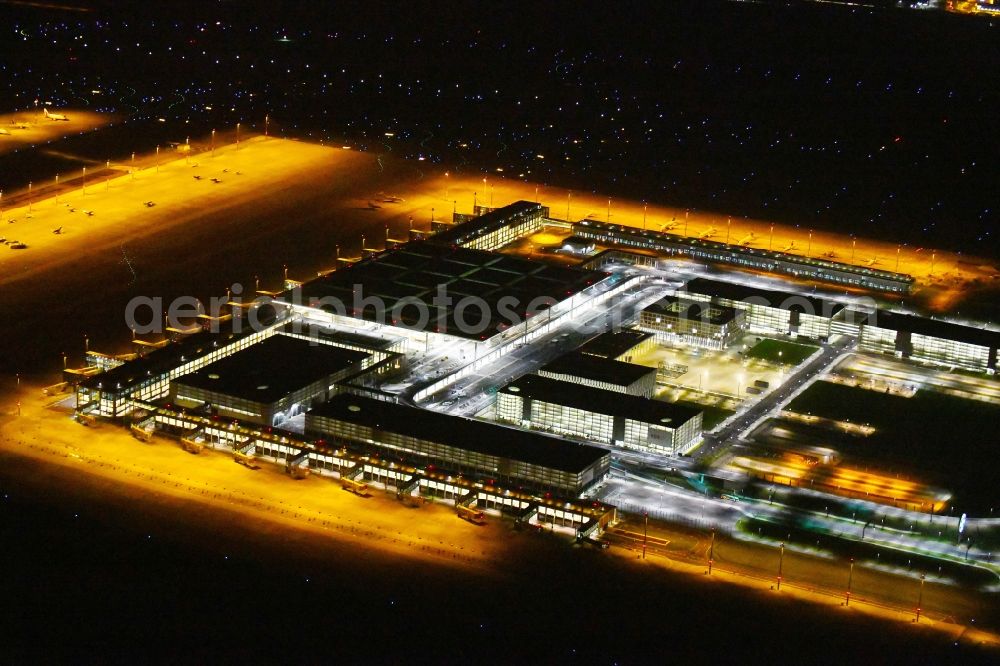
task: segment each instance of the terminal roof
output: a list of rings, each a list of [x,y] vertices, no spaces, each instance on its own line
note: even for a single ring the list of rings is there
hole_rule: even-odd
[[[622,386],[628,386],[648,375],[657,372],[655,368],[600,357],[578,351],[574,351],[563,355],[542,367],[540,371],[554,374],[565,375]]]
[[[535,212],[541,214],[543,210],[542,204],[521,200],[479,216],[468,219],[467,221],[437,233],[429,239],[435,243],[446,244],[460,244],[465,243],[503,228],[515,217]]]
[[[605,332],[587,343],[578,350],[582,353],[609,359],[616,359],[625,354],[641,343],[651,338],[652,334],[633,329],[621,329],[623,330]]]
[[[697,409],[660,400],[640,397],[535,375],[525,375],[503,388],[501,392],[590,412],[621,417],[645,423],[651,423],[676,429],[702,412]]]
[[[396,326],[448,334],[475,340],[484,340],[524,320],[529,313],[536,314],[608,277],[604,272],[561,266],[489,252],[416,241],[361,261],[312,281],[282,295],[282,300],[316,306],[328,311]],[[439,287],[449,303],[439,299]],[[486,305],[486,319],[482,314],[480,304]],[[469,295],[482,300],[468,300]]]
[[[584,233],[589,228],[601,233],[634,238],[642,238],[648,241],[669,243],[676,247],[684,247],[694,249],[700,248],[729,253],[732,257],[758,257],[790,264],[796,264],[822,271],[835,271],[889,280],[903,284],[912,284],[916,281],[910,275],[864,266],[859,266],[821,258],[803,256],[787,252],[742,246],[704,238],[697,238],[661,231],[651,230],[588,219],[574,223],[573,231],[577,234]]]
[[[756,303],[766,303],[768,306],[822,316],[831,317],[845,307],[842,303],[797,293],[766,289],[737,283],[718,281],[702,278],[695,278],[687,283],[685,288],[688,292],[737,301],[748,301]]]
[[[865,325],[886,329],[900,331],[905,331],[910,333],[987,347],[1000,348],[1000,331],[974,327],[942,320],[882,310],[872,313],[868,313],[864,320]]]
[[[316,343],[285,335],[278,334],[175,380],[178,385],[208,390],[260,403],[269,404],[276,402],[290,393],[349,368],[369,355],[363,352],[321,343]]]
[[[189,362],[207,354],[221,346],[235,342],[241,338],[254,333],[258,329],[242,318],[238,319],[234,319],[221,322],[219,331],[205,330],[185,336],[176,341],[151,351],[135,359],[84,380],[81,385],[87,388],[108,391],[125,391],[146,381],[152,380],[184,363]],[[272,324],[275,319],[273,307],[268,306],[257,309],[259,323],[264,326]]]
[[[724,325],[738,316],[734,308],[709,303],[676,296],[668,296],[645,308],[646,311],[680,319],[707,323],[713,325]]]
[[[605,450],[592,446],[570,442],[559,438],[462,417],[454,416],[350,394],[341,394],[310,412],[313,416],[333,419],[390,433],[412,437],[486,455],[515,460],[572,473],[582,472],[609,454]]]

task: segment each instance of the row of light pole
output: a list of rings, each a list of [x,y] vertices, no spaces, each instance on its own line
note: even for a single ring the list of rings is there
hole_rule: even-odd
[[[852,556],[849,560],[849,567],[847,583],[845,594],[844,606],[849,607],[853,590],[853,577],[855,565],[855,560]],[[775,590],[780,591],[783,580],[783,565],[785,545],[782,541],[779,545],[779,558],[777,570]],[[923,596],[926,574],[920,574],[920,583],[914,621],[919,623],[922,612]],[[712,527],[711,538],[707,561],[708,565],[707,574],[712,575],[714,563],[714,549],[716,538],[716,530]],[[645,558],[646,544],[646,531],[644,528],[643,558]],[[648,524],[648,513],[644,515]]]

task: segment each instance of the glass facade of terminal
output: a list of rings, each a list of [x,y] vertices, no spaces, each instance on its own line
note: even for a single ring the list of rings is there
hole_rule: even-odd
[[[989,346],[932,336],[880,327],[876,325],[863,325],[860,332],[859,349],[863,351],[890,355],[981,372],[992,371],[991,362],[995,362],[995,354]]]
[[[536,399],[530,400],[530,409],[525,413],[525,399],[514,392],[502,391],[497,395],[496,410],[497,420],[538,430],[580,438],[590,441],[627,448],[669,455],[681,452],[700,435],[702,428],[702,413],[674,428],[662,423],[651,423],[610,414],[587,410]]]
[[[639,328],[656,334],[658,340],[666,343],[720,350],[739,340],[746,330],[746,314],[741,310],[732,311],[732,318],[727,321],[720,320],[722,309],[710,307],[703,317],[691,318],[686,314],[687,308],[682,301],[676,301],[663,307],[652,307],[640,312]]]
[[[378,429],[325,416],[308,414],[306,418],[307,431],[379,448],[388,449],[401,454],[422,458],[459,473],[466,472],[488,477],[500,483],[525,485],[577,494],[607,473],[610,463],[608,456],[578,473],[569,472],[523,461],[504,458],[404,434]]]
[[[656,389],[656,369],[651,367],[648,373],[633,382],[626,384],[616,380],[603,380],[566,373],[548,371],[543,367],[536,372],[540,376],[570,382],[599,389],[648,398],[652,396]]]
[[[432,237],[434,242],[451,244],[467,248],[490,251],[498,249],[525,236],[540,231],[549,209],[536,203],[522,201],[505,207],[493,210],[477,217],[468,218]]]

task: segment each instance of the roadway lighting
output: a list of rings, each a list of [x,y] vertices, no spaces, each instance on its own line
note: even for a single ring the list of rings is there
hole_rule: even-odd
[[[444,175],[446,179],[446,194],[445,198],[446,200],[451,197],[450,196],[450,188],[449,190],[450,182],[449,177],[450,173],[446,171]]]
[[[55,174],[55,183],[56,187],[55,194],[55,204],[58,204],[58,196],[59,192],[58,188],[59,178],[59,174]],[[2,215],[2,211],[0,211],[0,215]]]
[[[85,186],[86,169],[85,165],[82,169],[82,194],[86,195]]]
[[[215,150],[215,140],[216,130],[214,129],[212,130],[211,131],[211,153],[214,158]]]
[[[570,223],[570,208],[571,192],[567,192],[567,206],[566,221]]]
[[[711,575],[712,571],[712,567],[714,562],[714,554],[715,532],[714,527],[712,530],[709,554],[708,567],[708,575]]]
[[[646,220],[648,203],[644,202],[643,211],[643,230],[646,230]]]
[[[850,561],[849,575],[847,589],[845,600],[845,607],[849,606],[852,589],[853,574],[854,566],[854,558],[852,557]]]
[[[236,125],[236,150],[238,150],[239,144],[239,136],[240,124],[239,121]]]
[[[132,179],[134,180],[135,170],[134,164],[135,158],[135,152],[131,152],[131,166],[130,171]]]
[[[773,237],[774,225],[773,222],[770,226],[769,247],[769,251],[773,251]]]
[[[856,239],[852,239],[852,247],[851,262],[853,263],[855,259],[856,241]]]
[[[916,613],[915,622],[919,623],[921,611],[922,603],[922,599],[925,580],[925,575],[921,573],[920,580],[920,585],[918,599],[918,603],[916,609]]]
[[[779,547],[779,561],[777,579],[777,590],[780,591],[781,581],[782,583],[783,561],[784,550],[785,548],[784,543],[782,542]]]
[[[158,174],[159,166],[159,157],[160,147],[158,144],[156,147],[156,171]]]
[[[731,224],[731,217],[727,217],[727,229],[726,244],[729,244],[730,240]]]
[[[269,136],[268,135],[269,115],[267,113],[265,116],[265,136]]]
[[[607,218],[607,222],[610,223],[611,207],[611,198],[609,198],[608,201]]]
[[[811,245],[813,233],[810,229],[808,236],[808,242],[806,255],[807,257],[810,255],[811,251]]]

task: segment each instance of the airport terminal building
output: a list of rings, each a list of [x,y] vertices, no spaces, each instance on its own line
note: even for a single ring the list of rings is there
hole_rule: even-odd
[[[338,390],[337,383],[362,369],[362,362],[371,356],[365,352],[278,334],[248,348],[179,377],[171,383],[170,399],[173,404],[190,409],[204,409],[217,416],[268,426],[280,426],[286,421],[331,398]]]
[[[755,248],[628,226],[607,223],[588,219],[573,224],[573,234],[603,246],[655,251],[666,256],[687,256],[693,259],[753,270],[788,275],[794,277],[894,293],[907,293],[913,289],[914,280],[912,276],[883,270],[783,252]]]
[[[834,316],[844,309],[844,305],[834,301],[793,293],[759,288],[737,283],[717,281],[703,278],[697,278],[690,281],[677,294],[691,299],[700,300],[746,312],[746,324],[749,331],[759,333],[784,335],[822,340],[828,339],[831,334],[831,323]]]
[[[511,256],[418,240],[395,250],[385,251],[306,283],[280,295],[276,303],[309,323],[376,335],[389,335],[406,340],[406,351],[424,351],[444,344],[461,356],[477,359],[509,342],[547,326],[565,314],[593,305],[592,300],[610,297],[619,288],[624,289],[623,278],[602,272],[554,265]]]
[[[656,390],[656,368],[596,356],[578,350],[563,355],[540,368],[537,374],[541,376],[634,396],[650,398]]]
[[[601,389],[536,375],[526,375],[498,391],[495,417],[500,421],[620,447],[668,455],[684,452],[699,439],[702,429],[702,412],[693,408],[638,396],[617,394]]]
[[[442,230],[430,237],[430,241],[434,243],[487,251],[495,250],[523,237],[539,231],[549,214],[549,209],[541,204],[522,200],[501,208],[495,209],[477,216],[466,218],[460,223]]]
[[[631,363],[633,358],[653,350],[657,346],[653,334],[630,328],[604,332],[579,348],[579,352],[607,359]]]
[[[605,477],[610,468],[610,455],[603,449],[558,438],[467,418],[453,416],[349,394],[342,394],[306,414],[306,434],[366,448],[384,455],[397,456],[417,466],[434,465],[457,474],[471,474],[500,484],[521,486],[576,495]]]
[[[684,298],[677,296],[668,296],[645,308],[640,314],[639,324],[642,329],[654,333],[659,341],[668,343],[693,346],[717,350],[721,350],[740,340],[747,329],[747,319],[745,310],[703,301]]]
[[[835,324],[849,329],[859,337],[859,350],[947,366],[952,366],[974,371],[994,373],[997,367],[997,358],[1000,347],[1000,331],[978,328],[946,321],[881,310],[869,314],[850,310],[841,314]]]

